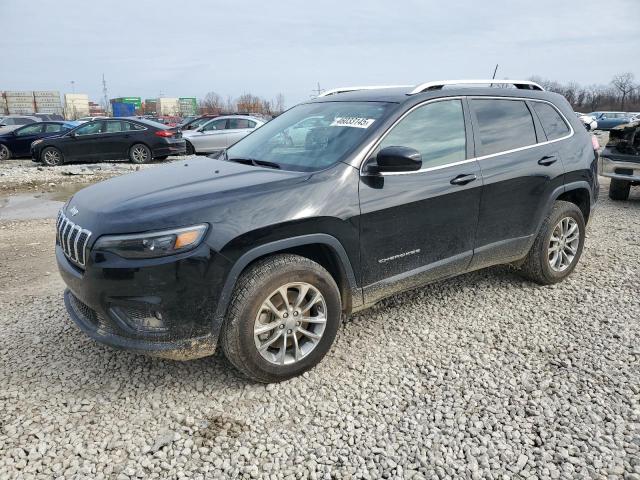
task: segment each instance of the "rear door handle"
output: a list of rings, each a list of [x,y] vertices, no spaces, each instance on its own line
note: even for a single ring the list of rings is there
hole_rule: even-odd
[[[452,179],[450,182],[453,185],[465,185],[476,180],[477,176],[474,174],[461,174]]]
[[[538,162],[538,164],[543,166],[547,166],[551,165],[557,161],[557,157],[552,155],[548,155],[550,156],[545,156],[541,158]]]

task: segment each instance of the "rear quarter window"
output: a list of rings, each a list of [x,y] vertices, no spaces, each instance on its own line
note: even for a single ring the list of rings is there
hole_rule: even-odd
[[[489,155],[536,144],[537,140],[533,119],[530,111],[525,102],[520,100],[486,99],[475,99],[470,102],[478,123],[480,144],[479,156]]]
[[[566,136],[570,133],[570,129],[558,111],[550,104],[539,102],[533,102],[533,107],[541,123],[548,140],[555,140]]]

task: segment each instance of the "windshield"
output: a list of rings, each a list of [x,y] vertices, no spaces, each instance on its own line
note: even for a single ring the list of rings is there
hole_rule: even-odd
[[[312,171],[323,169],[341,160],[357,146],[369,128],[382,118],[392,104],[380,102],[323,102],[298,105],[262,126],[227,150],[228,159],[252,160],[277,164],[280,168],[289,170]]]

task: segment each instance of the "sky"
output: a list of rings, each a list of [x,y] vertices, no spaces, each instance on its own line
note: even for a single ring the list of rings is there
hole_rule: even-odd
[[[101,101],[103,72],[110,98],[125,96],[155,97],[204,96],[211,90],[225,97],[249,93],[270,99],[282,92],[288,107],[310,98],[319,81],[321,89],[352,85],[413,84],[442,79],[491,78],[495,64],[499,64],[497,78],[528,78],[534,75],[563,82],[574,81],[583,84],[608,84],[615,73],[632,72],[640,83],[640,12],[637,0],[505,0],[501,1],[449,0],[322,0],[318,1],[272,0],[171,0],[110,0],[106,1],[70,0],[0,0],[0,33],[3,61],[0,70],[0,90],[58,90],[64,94],[72,91],[89,94],[92,100]]]

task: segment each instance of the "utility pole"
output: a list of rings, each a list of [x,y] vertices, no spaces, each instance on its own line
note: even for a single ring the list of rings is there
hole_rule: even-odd
[[[102,82],[103,90],[102,88],[103,94],[103,100],[105,113],[109,113],[109,106],[108,91],[104,73],[102,75]]]
[[[312,90],[317,98],[317,96],[318,96],[325,91],[325,90],[321,88],[319,81],[317,84],[317,88]]]
[[[71,80],[72,93],[75,93],[75,81],[73,80]]]

